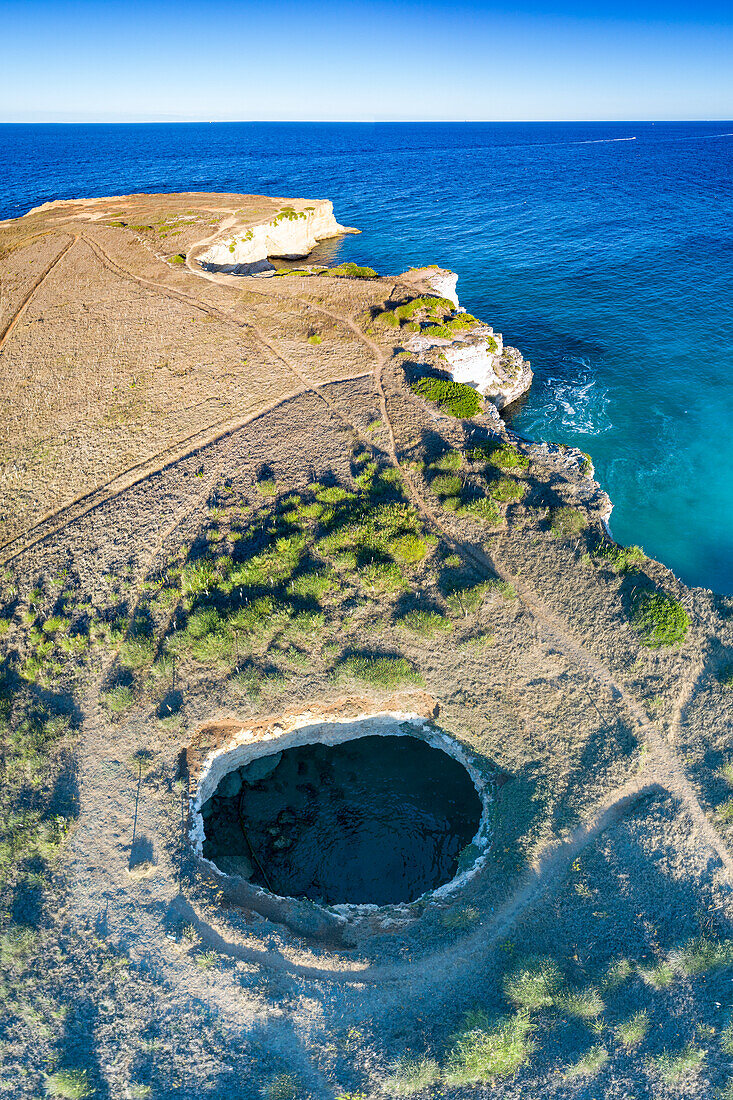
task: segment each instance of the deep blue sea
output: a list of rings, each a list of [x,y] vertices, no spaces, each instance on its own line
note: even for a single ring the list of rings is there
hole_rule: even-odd
[[[733,594],[733,123],[473,124],[260,124],[0,125],[0,218],[15,216],[49,199],[148,191],[214,190],[333,199],[338,219],[363,231],[335,249],[339,258],[365,262],[386,273],[435,262],[458,272],[461,303],[498,329],[532,361],[536,379],[528,399],[513,417],[513,427],[528,436],[576,445],[593,455],[599,480],[614,501],[611,529],[619,542],[638,543],[688,582]]]

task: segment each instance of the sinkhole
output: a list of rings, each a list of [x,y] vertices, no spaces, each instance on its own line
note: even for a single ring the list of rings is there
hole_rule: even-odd
[[[305,899],[327,905],[385,905],[410,902],[456,877],[461,853],[477,835],[484,807],[472,778],[462,763],[416,736],[363,735],[337,744],[309,743],[262,755],[225,773],[201,807],[203,830],[201,854],[226,875],[237,876],[282,897]]]

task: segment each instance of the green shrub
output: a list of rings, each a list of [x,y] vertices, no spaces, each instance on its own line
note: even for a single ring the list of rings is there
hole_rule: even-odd
[[[476,519],[494,526],[501,524],[503,522],[503,518],[496,505],[489,497],[483,497],[463,503],[460,503],[456,509],[460,514],[467,514]]]
[[[451,300],[438,296],[428,295],[414,298],[398,306],[394,311],[399,320],[412,320],[417,313],[425,312],[435,319],[441,319],[445,313],[452,313],[455,307]]]
[[[390,1075],[382,1082],[382,1090],[390,1096],[399,1097],[409,1097],[428,1088],[439,1080],[440,1072],[438,1064],[434,1059],[426,1057],[415,1057],[406,1054],[392,1065]]]
[[[295,1077],[290,1074],[279,1074],[269,1080],[264,1092],[265,1100],[297,1100],[298,1096],[298,1083]]]
[[[290,625],[290,629],[298,633],[310,635],[318,631],[321,632],[325,624],[325,617],[323,613],[319,611],[312,611],[308,610],[298,612],[293,615]]]
[[[412,386],[413,392],[424,399],[433,402],[450,415],[459,418],[470,418],[479,413],[483,405],[482,399],[476,390],[469,386],[459,383],[425,376]]]
[[[397,563],[390,561],[375,560],[365,565],[359,569],[359,582],[373,592],[385,593],[402,591],[407,587],[407,583]]]
[[[556,1001],[557,1007],[569,1015],[578,1017],[582,1019],[595,1019],[603,1013],[605,1007],[603,999],[598,991],[593,988],[580,991],[570,991],[560,994]]]
[[[325,486],[318,489],[316,493],[317,500],[322,503],[331,505],[341,503],[350,500],[355,500],[355,494],[351,493],[340,486]]]
[[[674,972],[671,966],[666,962],[661,962],[655,966],[647,967],[638,966],[638,971],[639,975],[646,984],[656,989],[667,989],[673,984],[674,978]]]
[[[446,473],[454,472],[462,467],[462,455],[459,450],[451,449],[430,463],[430,470]]]
[[[589,1049],[575,1064],[568,1069],[564,1075],[566,1079],[571,1080],[580,1077],[587,1077],[594,1076],[605,1066],[609,1059],[607,1050],[602,1045],[598,1044]]]
[[[422,610],[411,610],[396,620],[396,625],[424,636],[430,636],[440,633],[447,633],[453,631],[454,625],[448,618],[436,611]]]
[[[308,337],[308,343],[315,346],[322,344],[322,337],[317,334],[313,334]]]
[[[676,1053],[666,1051],[651,1060],[651,1064],[664,1082],[668,1084],[673,1084],[681,1078],[689,1076],[698,1071],[701,1067],[706,1057],[706,1051],[689,1044],[680,1051]]]
[[[130,686],[126,685],[117,685],[102,693],[102,701],[107,709],[114,714],[122,713],[134,704],[135,700],[134,694]]]
[[[275,495],[277,491],[277,486],[275,480],[270,477],[265,477],[258,479],[256,486],[258,490],[263,497],[271,497]]]
[[[120,658],[127,667],[136,670],[144,668],[153,661],[156,650],[156,640],[152,637],[132,637],[125,640],[120,647]]]
[[[491,1022],[484,1012],[475,1012],[467,1015],[465,1027],[454,1039],[446,1067],[446,1081],[457,1086],[491,1082],[494,1078],[510,1077],[524,1064],[534,1049],[534,1044],[530,1039],[532,1027],[529,1013],[523,1012]]]
[[[729,824],[733,823],[733,799],[728,799],[717,807],[715,811],[716,820],[722,824]]]
[[[605,992],[614,992],[620,988],[634,973],[634,966],[627,958],[622,958],[612,961],[608,966],[599,984],[599,988]]]
[[[643,589],[635,594],[632,601],[631,622],[638,634],[642,645],[648,648],[657,648],[680,645],[685,639],[690,623],[688,615],[681,603],[666,592]]]
[[[557,963],[549,957],[529,958],[520,964],[509,974],[505,977],[503,985],[505,996],[518,1007],[529,1012],[548,1007],[553,1005],[564,983],[561,971]]]
[[[675,970],[685,976],[697,976],[711,971],[733,967],[733,940],[722,940],[714,939],[708,936],[700,935],[690,940],[680,948],[670,953],[670,963]]]
[[[58,614],[49,617],[43,624],[41,628],[44,634],[51,635],[61,631],[67,631],[70,625],[70,619]]]
[[[530,461],[528,457],[520,452],[516,447],[511,444],[497,441],[488,441],[471,448],[468,452],[468,457],[474,461],[484,461],[502,470],[510,470],[514,469],[525,470],[529,467]]]
[[[79,1069],[63,1069],[57,1071],[46,1078],[46,1091],[49,1096],[61,1100],[85,1100],[93,1095],[94,1091],[87,1071]]]
[[[441,497],[448,497],[460,494],[463,483],[461,477],[456,474],[439,474],[431,480],[430,485],[431,490]]]
[[[288,588],[289,592],[302,598],[320,599],[336,587],[337,579],[334,573],[330,569],[322,568],[320,569],[313,569],[303,573],[293,579],[290,583]]]
[[[516,592],[511,584],[498,578],[491,579],[473,584],[461,585],[452,585],[446,595],[446,601],[449,607],[454,613],[466,616],[479,608],[488,594],[494,592],[508,599],[516,599]]]
[[[624,547],[610,542],[604,542],[593,551],[593,555],[605,561],[616,573],[621,574],[629,572],[636,566],[641,564],[647,559],[641,547],[637,546]]]
[[[550,509],[549,517],[550,529],[555,537],[569,538],[578,536],[586,528],[586,520],[582,512],[575,508],[568,506],[558,506]]]
[[[490,483],[489,492],[492,498],[499,503],[509,503],[516,502],[522,499],[525,493],[525,486],[511,478],[507,477],[501,477]]]
[[[176,265],[183,265],[185,262],[185,255],[179,253],[170,257],[169,260],[170,263]]]
[[[189,595],[201,595],[209,592],[218,585],[220,578],[214,562],[208,558],[204,558],[197,561],[187,563],[184,567],[181,576],[181,587],[184,594]]]
[[[388,551],[400,561],[406,564],[417,564],[425,558],[428,550],[428,541],[413,533],[407,533],[392,537],[387,544]]]
[[[351,262],[347,262],[324,270],[319,274],[330,276],[354,278],[374,278],[377,274],[375,270],[369,267],[361,266]]]
[[[398,328],[400,324],[399,320],[393,311],[389,310],[385,310],[377,315],[375,319],[375,323],[388,328]]]
[[[260,632],[267,626],[279,623],[288,618],[290,614],[290,609],[272,596],[260,596],[250,600],[247,604],[230,614],[228,620],[228,625],[232,630],[255,634]]]
[[[353,655],[344,659],[336,670],[338,676],[350,676],[381,688],[392,688],[404,683],[421,683],[421,677],[417,669],[404,657],[390,655],[386,656]]]
[[[639,1045],[646,1036],[649,1028],[649,1020],[648,1013],[642,1010],[635,1013],[627,1020],[620,1024],[616,1028],[616,1034],[622,1045],[628,1048],[632,1048]]]

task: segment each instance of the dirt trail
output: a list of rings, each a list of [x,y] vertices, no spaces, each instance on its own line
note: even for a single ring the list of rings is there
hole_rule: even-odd
[[[95,488],[48,514],[21,535],[17,536],[0,547],[0,565],[5,565],[35,546],[55,536],[73,522],[144,481],[171,468],[184,460],[235,433],[261,417],[265,416],[305,393],[313,392],[313,384],[307,383],[242,418],[226,417],[124,471],[108,482]],[[355,381],[372,376],[369,370],[338,380],[345,382]]]
[[[218,952],[305,978],[338,982],[380,984],[391,982],[413,982],[422,974],[432,984],[441,984],[461,966],[475,966],[479,957],[490,950],[507,935],[528,909],[560,888],[573,860],[607,829],[617,824],[644,800],[665,793],[658,783],[636,778],[603,800],[589,819],[577,827],[567,838],[545,848],[523,875],[510,896],[494,916],[448,947],[417,961],[386,965],[372,965],[351,969],[337,969],[297,963],[282,955],[274,956],[270,953],[228,942],[225,934],[200,918],[189,901],[182,896],[176,899],[176,908],[182,917],[194,922],[200,935]]]
[[[78,241],[80,235],[76,234],[61,249],[55,258],[51,261],[37,278],[24,297],[15,313],[0,334],[0,351],[1,351],[35,295],[45,280],[72,246]]]

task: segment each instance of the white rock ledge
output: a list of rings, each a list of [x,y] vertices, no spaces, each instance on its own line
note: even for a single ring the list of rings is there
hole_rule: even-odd
[[[334,217],[333,204],[326,199],[307,203],[303,200],[283,200],[283,207],[275,217],[268,221],[231,230],[195,258],[206,270],[255,274],[273,270],[269,258],[299,259],[307,256],[319,241],[347,233],[358,233],[357,229],[341,226]]]

